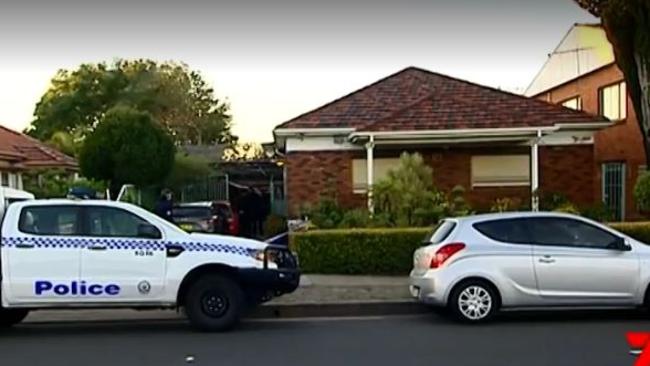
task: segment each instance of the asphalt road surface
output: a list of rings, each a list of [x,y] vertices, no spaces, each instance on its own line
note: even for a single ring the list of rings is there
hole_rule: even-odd
[[[625,340],[626,331],[650,331],[650,316],[641,313],[599,312],[598,313],[528,314],[509,315],[492,324],[481,326],[458,325],[435,315],[354,319],[246,321],[234,332],[223,334],[195,333],[179,321],[69,324],[26,324],[0,332],[0,366],[64,366],[199,365],[374,365],[460,365],[464,366],[509,365],[564,365],[605,366],[632,365],[634,361]]]

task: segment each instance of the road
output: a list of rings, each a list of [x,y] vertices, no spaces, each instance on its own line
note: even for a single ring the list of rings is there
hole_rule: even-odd
[[[355,319],[245,321],[236,332],[224,334],[195,333],[179,321],[72,324],[23,324],[13,329],[0,332],[0,365],[5,366],[73,366],[188,365],[187,358],[194,357],[193,365],[374,365],[461,365],[465,366],[508,365],[574,365],[595,366],[632,365],[634,360],[625,342],[625,332],[633,330],[650,330],[650,317],[637,313],[599,313],[588,313],[508,315],[495,323],[483,326],[458,325],[432,314],[416,316]]]

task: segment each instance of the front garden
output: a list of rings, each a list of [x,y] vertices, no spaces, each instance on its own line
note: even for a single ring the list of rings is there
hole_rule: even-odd
[[[433,170],[426,165],[420,155],[404,153],[401,158],[400,165],[389,173],[387,178],[377,183],[374,190],[375,202],[375,213],[371,216],[366,209],[345,210],[337,204],[336,197],[326,192],[319,203],[311,207],[303,207],[302,214],[309,220],[308,231],[291,234],[291,246],[299,255],[302,269],[307,273],[342,274],[406,275],[412,267],[412,252],[422,244],[427,234],[440,219],[477,213],[464,199],[465,188],[457,186],[448,193],[443,192],[435,187]],[[603,205],[592,207],[577,207],[559,193],[538,192],[541,210],[578,214],[602,222],[610,222],[612,216]],[[643,242],[650,243],[650,221],[629,223],[609,223],[611,227]],[[494,201],[489,212],[523,211],[530,210],[528,206],[513,198],[505,197]],[[643,208],[650,204],[650,174],[640,177],[635,193],[639,206]]]

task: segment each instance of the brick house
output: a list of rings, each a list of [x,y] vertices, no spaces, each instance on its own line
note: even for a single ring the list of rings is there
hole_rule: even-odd
[[[613,50],[603,30],[599,25],[589,24],[575,24],[557,47],[526,92],[528,96],[598,115],[602,115],[614,121],[612,126],[599,131],[594,135],[595,187],[593,194],[597,201],[602,201],[615,215],[617,219],[636,219],[640,216],[633,197],[633,189],[639,173],[646,169],[646,160],[641,133],[632,103],[629,99],[622,73],[615,64]]]
[[[22,174],[26,171],[30,170],[49,169],[61,169],[72,174],[79,170],[76,161],[72,158],[50,147],[35,139],[0,125],[0,186],[5,186],[17,189],[23,189],[23,179]]]
[[[277,148],[285,154],[285,184],[290,215],[296,215],[303,204],[317,202],[323,192],[334,191],[340,204],[345,207],[374,207],[368,187],[384,177],[390,168],[395,166],[401,151],[419,152],[433,169],[434,181],[439,188],[448,191],[458,184],[466,188],[466,199],[477,211],[488,210],[497,198],[512,198],[535,208],[532,192],[538,190],[563,193],[578,206],[590,206],[596,202],[596,189],[593,135],[612,123],[603,118],[420,69],[410,67],[282,124],[273,129]]]

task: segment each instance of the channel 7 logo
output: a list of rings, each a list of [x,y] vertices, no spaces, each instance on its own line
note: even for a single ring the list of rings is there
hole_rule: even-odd
[[[633,366],[650,366],[650,333],[633,332],[629,332],[627,335],[627,340],[630,347],[631,348],[630,353],[634,355],[639,356]]]

